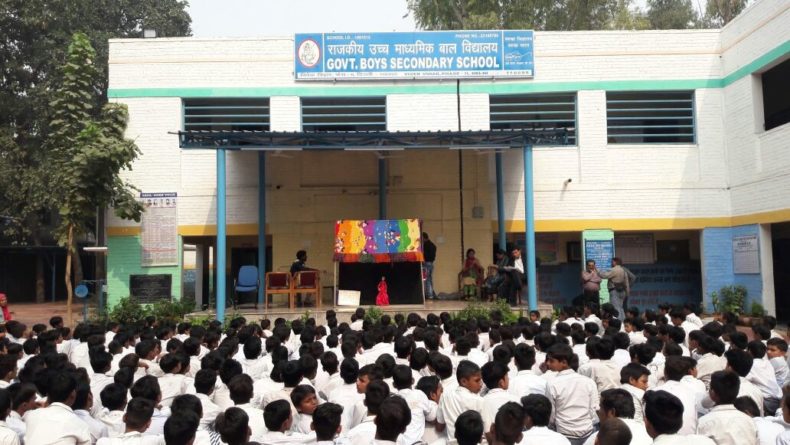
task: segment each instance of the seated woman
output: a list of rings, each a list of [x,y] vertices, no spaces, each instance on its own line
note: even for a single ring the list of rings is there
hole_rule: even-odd
[[[466,299],[478,296],[484,277],[484,270],[475,256],[475,250],[470,248],[466,253],[466,259],[463,267],[459,274],[461,284],[462,296]]]

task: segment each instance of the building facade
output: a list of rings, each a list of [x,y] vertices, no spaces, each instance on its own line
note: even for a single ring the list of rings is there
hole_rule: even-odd
[[[535,147],[535,217],[539,258],[539,299],[563,305],[578,294],[579,242],[583,229],[614,229],[616,252],[640,277],[631,303],[649,308],[660,302],[701,301],[711,310],[711,293],[726,285],[742,284],[749,290],[749,301],[788,318],[790,269],[790,127],[788,122],[790,67],[790,3],[784,0],[759,0],[721,30],[535,32],[535,78],[514,80],[300,82],[294,81],[294,37],[235,39],[166,38],[110,40],[108,97],[129,107],[128,137],[134,139],[143,153],[124,178],[145,193],[177,193],[178,261],[169,265],[143,267],[141,225],[108,216],[108,279],[110,303],[130,294],[130,275],[171,275],[173,296],[196,294],[200,304],[211,293],[213,238],[216,234],[216,157],[212,150],[182,150],[174,132],[229,120],[276,131],[374,128],[395,131],[482,130],[528,126],[562,127],[569,131],[566,144]],[[497,236],[494,155],[486,150],[439,150],[412,152],[270,152],[266,164],[267,248],[271,270],[287,269],[299,249],[308,250],[309,264],[325,272],[322,282],[332,285],[334,222],[339,219],[375,219],[378,213],[378,161],[383,156],[387,164],[387,217],[420,219],[438,247],[434,282],[439,292],[457,292],[463,249],[474,248],[484,265],[491,263]],[[228,281],[256,256],[258,225],[258,164],[255,152],[233,151],[227,156]],[[504,152],[504,209],[509,242],[523,243],[525,204],[521,151]],[[757,254],[757,268],[740,263]],[[318,116],[323,108],[333,111],[332,117]]]

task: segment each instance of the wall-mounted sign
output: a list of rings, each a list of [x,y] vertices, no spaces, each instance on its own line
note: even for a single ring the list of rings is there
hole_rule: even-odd
[[[407,79],[480,78],[529,78],[534,76],[533,31],[528,30],[514,31],[455,31],[368,33],[324,33],[295,35],[295,80],[352,80]]]
[[[749,235],[733,237],[733,263],[734,273],[739,274],[760,274],[759,245],[758,234]]]
[[[583,261],[581,265],[583,269],[587,261],[594,260],[598,270],[606,271],[610,269],[612,260],[615,255],[615,250],[614,231],[607,229],[601,229],[599,230],[586,230],[582,232],[582,245]],[[609,295],[607,285],[607,280],[603,280],[600,287],[599,297],[601,303],[605,303],[609,302]]]
[[[141,193],[140,198],[145,208],[142,216],[141,231],[141,240],[142,248],[141,263],[142,267],[173,265],[179,265],[178,247],[176,193]]]

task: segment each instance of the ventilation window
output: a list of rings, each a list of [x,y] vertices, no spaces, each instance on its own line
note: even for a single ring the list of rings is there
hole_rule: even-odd
[[[213,98],[209,99],[184,99],[184,130],[189,131],[268,131],[270,127],[270,107],[268,98]]]
[[[565,137],[557,144],[562,145],[576,145],[576,130],[577,126],[576,113],[576,93],[562,93],[560,94],[501,95],[493,95],[489,96],[490,108],[490,129],[495,130],[504,130],[509,129],[532,130],[536,132],[547,131],[566,130]]]
[[[381,131],[386,130],[386,97],[369,97],[333,98],[305,97],[301,98],[302,123],[303,131],[307,132],[328,131]]]
[[[762,78],[763,107],[764,111],[764,127],[766,131],[790,122],[790,88],[788,88],[788,79],[790,79],[790,60],[787,60],[782,63],[763,73]]]
[[[607,128],[608,142],[612,144],[675,143],[695,143],[694,98],[694,91],[661,92],[607,92]]]

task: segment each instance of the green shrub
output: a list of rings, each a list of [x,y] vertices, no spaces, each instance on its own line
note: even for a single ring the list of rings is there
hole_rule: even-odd
[[[139,323],[148,316],[154,316],[160,320],[167,320],[175,322],[179,322],[183,320],[185,316],[193,310],[194,306],[194,302],[190,301],[170,300],[159,301],[149,305],[140,304],[130,297],[124,297],[115,305],[111,309],[108,314],[108,319],[123,324],[128,324]]]
[[[194,308],[194,301],[169,300],[171,301],[163,300],[165,301],[158,301],[147,308],[150,315],[157,317],[157,319],[168,320],[179,322],[183,320],[186,314],[190,313]]]
[[[366,310],[365,316],[365,320],[369,320],[372,323],[378,323],[381,318],[384,314],[382,310],[377,307],[371,307]]]
[[[132,324],[141,322],[148,314],[146,308],[135,301],[130,297],[123,297],[117,304],[113,306],[108,315],[110,320],[123,324]]]
[[[748,292],[745,286],[741,285],[731,285],[720,288],[717,298],[719,303],[718,305],[722,313],[727,312],[731,312],[738,315],[744,312],[744,307]]]
[[[751,306],[751,316],[754,317],[760,318],[765,316],[766,312],[763,306],[759,303],[755,301],[752,301]]]
[[[502,316],[502,322],[505,324],[515,323],[521,315],[521,310],[514,312],[507,301],[503,299],[498,299],[493,303],[469,302],[465,308],[453,315],[455,319],[465,320],[476,319],[474,320],[483,319],[490,320],[493,312],[498,311]]]

